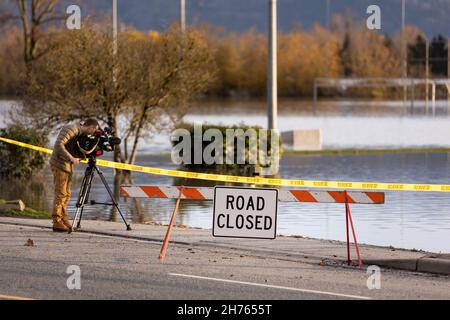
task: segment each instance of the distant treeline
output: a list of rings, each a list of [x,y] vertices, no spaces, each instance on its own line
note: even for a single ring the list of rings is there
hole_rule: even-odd
[[[278,88],[280,96],[311,97],[314,79],[318,77],[401,77],[401,36],[400,32],[391,37],[366,28],[365,24],[352,22],[343,16],[336,15],[333,19],[331,31],[318,24],[308,30],[297,28],[288,33],[280,33],[278,37]],[[228,33],[210,26],[200,26],[196,28],[205,35],[216,64],[216,76],[205,94],[213,96],[264,96],[266,92],[267,38],[265,34],[252,30],[242,34]],[[0,36],[0,96],[21,96],[22,84],[26,70],[24,59],[23,32],[19,25],[4,26]],[[408,60],[408,77],[425,77],[425,34],[416,27],[408,26],[405,31]],[[447,63],[448,52],[447,39],[439,35],[430,40],[430,77],[447,77]],[[374,98],[400,97],[401,89],[370,88],[347,90],[344,95],[363,96]],[[134,36],[141,34],[146,36],[157,33],[153,31],[146,32],[128,29],[127,35]],[[336,96],[344,93],[329,89],[321,91],[322,95]],[[40,47],[45,47],[45,36],[40,43]],[[51,28],[51,32],[58,32],[56,28]]]

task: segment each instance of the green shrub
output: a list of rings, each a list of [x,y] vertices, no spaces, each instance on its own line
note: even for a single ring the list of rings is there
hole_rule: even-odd
[[[0,177],[29,178],[36,172],[43,168],[47,155],[40,152],[6,143],[0,141]],[[38,146],[45,146],[48,142],[48,133],[44,131],[40,131],[31,128],[27,128],[17,125],[11,125],[6,128],[0,130],[0,137],[2,137]]]
[[[234,174],[235,175],[240,175],[251,176],[254,174],[256,166],[262,166],[259,164],[249,164],[249,139],[245,138],[245,149],[244,154],[245,160],[245,164],[237,164],[237,153],[238,145],[236,136],[234,139],[234,164],[226,164],[226,147],[227,149],[226,132],[227,129],[242,129],[245,133],[247,129],[254,129],[259,138],[259,131],[263,129],[259,126],[249,126],[242,124],[230,126],[206,124],[202,124],[202,135],[209,129],[217,129],[222,133],[223,141],[223,164],[206,164],[202,158],[202,164],[194,164],[194,154],[195,150],[194,135],[194,125],[189,123],[181,123],[177,125],[176,129],[185,129],[190,132],[191,144],[191,164],[183,164],[183,167],[193,171],[198,171]],[[267,144],[268,156],[270,156],[272,151],[271,138],[270,130],[267,137]],[[202,155],[204,149],[212,142],[210,141],[202,141]],[[282,146],[281,137],[278,145],[280,157],[282,153]],[[181,141],[181,137],[179,141],[172,141],[173,146],[179,143]],[[259,139],[257,139],[257,150],[259,147]]]

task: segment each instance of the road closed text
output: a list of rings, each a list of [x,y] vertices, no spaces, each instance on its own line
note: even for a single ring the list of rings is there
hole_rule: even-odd
[[[255,238],[266,238],[271,239],[275,238],[276,230],[277,190],[273,189],[239,188],[216,187],[215,194],[213,232],[214,236],[234,237]]]
[[[233,217],[229,214],[218,213],[217,218],[217,226],[220,228],[228,228],[232,229],[235,228],[240,229],[245,228],[249,230],[253,229],[260,230],[268,230],[272,228],[273,220],[271,216],[258,215],[257,212],[264,210],[265,202],[264,198],[259,196],[255,199],[250,196],[247,200],[242,196],[227,195],[226,206],[227,210],[232,210],[235,208],[239,210],[252,211],[257,213],[255,214],[238,214]]]

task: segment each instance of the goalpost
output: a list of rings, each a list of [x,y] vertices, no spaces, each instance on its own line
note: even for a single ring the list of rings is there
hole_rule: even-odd
[[[313,110],[314,114],[317,114],[318,89],[322,88],[336,88],[344,89],[357,87],[361,88],[388,87],[409,87],[411,91],[411,96],[410,103],[411,104],[411,113],[414,107],[415,95],[415,87],[423,85],[428,89],[431,84],[432,115],[435,116],[436,104],[436,86],[444,86],[447,90],[447,95],[450,102],[450,79],[446,78],[437,78],[433,79],[419,78],[317,78],[314,80],[313,95]],[[428,116],[429,110],[429,97],[426,93],[425,100],[426,98],[425,112]]]

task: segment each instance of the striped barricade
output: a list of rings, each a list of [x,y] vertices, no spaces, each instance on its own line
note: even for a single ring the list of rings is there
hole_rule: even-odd
[[[326,203],[346,203],[345,193],[347,193],[348,199],[348,203],[359,204],[383,204],[385,198],[383,192],[343,191],[288,190],[279,189],[279,202],[303,202]],[[180,193],[181,187],[175,186],[150,186],[128,185],[123,185],[121,188],[121,194],[123,197],[140,198],[158,198],[177,199]],[[181,199],[200,200],[213,200],[214,194],[214,187],[183,187],[181,193]]]
[[[345,203],[346,225],[347,255],[348,264],[351,264],[350,250],[349,227],[351,227],[356,251],[358,258],[358,264],[361,269],[362,261],[358,245],[354,226],[350,210],[349,204],[384,204],[385,200],[385,194],[381,192],[351,191],[322,191],[310,190],[280,189],[278,193],[278,202],[285,202],[324,203]],[[121,185],[121,196],[131,198],[150,198],[177,199],[177,200],[161,250],[159,258],[163,263],[178,207],[181,199],[192,200],[214,200],[214,187],[208,187],[163,186],[131,185]]]

